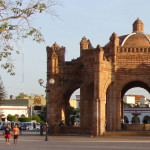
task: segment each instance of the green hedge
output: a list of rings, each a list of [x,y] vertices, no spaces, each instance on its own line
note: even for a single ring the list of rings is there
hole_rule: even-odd
[[[29,117],[25,118],[27,117],[20,117],[19,116],[18,121],[23,122],[31,122],[32,119]]]
[[[36,122],[41,123],[41,118],[38,116],[34,116],[33,115],[32,120],[36,120]]]
[[[14,116],[10,115],[8,115],[7,118],[8,121],[14,121],[15,123],[16,119],[17,119],[15,115]]]

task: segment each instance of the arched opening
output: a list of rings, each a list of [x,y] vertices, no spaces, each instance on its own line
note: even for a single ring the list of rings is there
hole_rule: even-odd
[[[79,88],[73,92],[69,100],[70,106],[70,125],[75,126],[80,126],[80,88]]]
[[[63,95],[63,102],[61,106],[61,118],[60,125],[71,126],[78,125],[79,127],[80,123],[80,90],[79,85],[75,85],[75,87],[72,86],[72,88],[67,89],[65,93]]]
[[[149,111],[145,110],[148,108],[149,110],[150,103],[149,99],[150,95],[150,93],[149,95],[150,90],[149,86],[145,83],[140,81],[133,81],[124,86],[121,92],[122,106],[122,119],[123,119],[125,124],[129,124],[125,127],[128,127],[127,130],[130,129],[130,124],[146,124],[148,120],[148,118],[147,116],[144,120],[143,117],[144,113]],[[131,130],[135,130],[134,129],[138,130],[138,125],[137,127],[135,126],[136,127]]]
[[[150,124],[150,116],[145,116],[143,119],[143,124]]]
[[[127,116],[124,116],[124,123],[127,124],[129,123],[129,121]]]
[[[132,107],[138,107],[136,108],[141,107],[149,107],[148,104],[150,103],[148,103],[150,99],[150,95],[148,91],[146,89],[139,87],[135,87],[137,88],[132,88],[128,90],[125,94],[123,98],[125,104],[126,103],[128,106],[132,104]],[[130,96],[130,97],[129,101],[125,101],[128,99],[125,100],[125,96]]]
[[[124,86],[121,93],[121,98],[123,98],[123,97],[127,91],[133,88],[138,87],[142,88],[146,90],[150,93],[150,89],[148,85],[146,83],[139,81],[134,81],[132,82],[131,82]]]

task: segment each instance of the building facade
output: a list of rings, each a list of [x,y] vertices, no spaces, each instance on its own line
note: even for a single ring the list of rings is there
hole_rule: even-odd
[[[130,124],[135,124],[135,118],[134,118],[137,113],[137,120],[138,118],[137,122],[138,120],[137,124],[150,124],[150,108],[148,107],[141,107],[137,108],[135,107],[131,108],[132,107],[128,108],[125,108],[124,111],[124,117],[125,123]]]
[[[18,117],[25,116],[23,117],[28,117],[28,100],[24,99],[21,99],[17,100],[3,100],[1,106],[0,104],[0,109],[1,121],[7,121],[7,116],[10,115],[16,115]]]
[[[65,116],[65,121],[66,129],[70,122],[69,105],[69,99],[72,94],[76,89],[80,88],[80,134],[88,134],[96,136],[101,136],[106,130],[105,126],[107,122],[107,131],[121,131],[121,120],[124,116],[123,109],[124,111],[123,97],[126,92],[130,89],[134,87],[140,87],[145,89],[150,93],[150,35],[144,32],[144,25],[142,21],[138,18],[133,24],[133,32],[125,35],[119,36],[115,33],[111,35],[108,43],[102,48],[99,44],[95,49],[92,45],[90,41],[85,37],[83,37],[80,43],[80,57],[71,61],[65,61],[65,47],[61,47],[56,43],[51,47],[47,47],[47,88],[51,90],[51,93],[47,93],[47,120],[50,127],[50,134],[60,133],[65,130],[62,130],[56,125],[61,121],[62,116],[61,111],[63,108]],[[49,81],[52,77],[55,81],[55,85],[50,85]],[[76,132],[76,130],[66,130],[66,131],[71,133],[72,131]]]
[[[11,114],[12,115],[18,115],[18,117],[24,116],[25,117],[30,117],[39,115],[43,109],[46,105],[46,99],[41,95],[34,95],[30,97],[26,97],[25,99],[17,99],[3,100],[0,106],[0,112],[1,120],[7,120],[7,116]]]

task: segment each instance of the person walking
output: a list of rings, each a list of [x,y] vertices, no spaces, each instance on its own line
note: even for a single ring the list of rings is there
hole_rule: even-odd
[[[10,134],[11,136],[10,132],[11,130],[8,123],[6,127],[4,130],[4,136],[6,140],[6,144],[10,145]]]
[[[15,127],[13,129],[14,140],[14,144],[17,144],[17,141],[19,133],[19,129],[17,125],[15,125]]]

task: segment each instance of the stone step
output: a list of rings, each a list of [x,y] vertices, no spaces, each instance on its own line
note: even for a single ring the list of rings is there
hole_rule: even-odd
[[[108,131],[104,133],[103,136],[150,136],[150,131]]]

